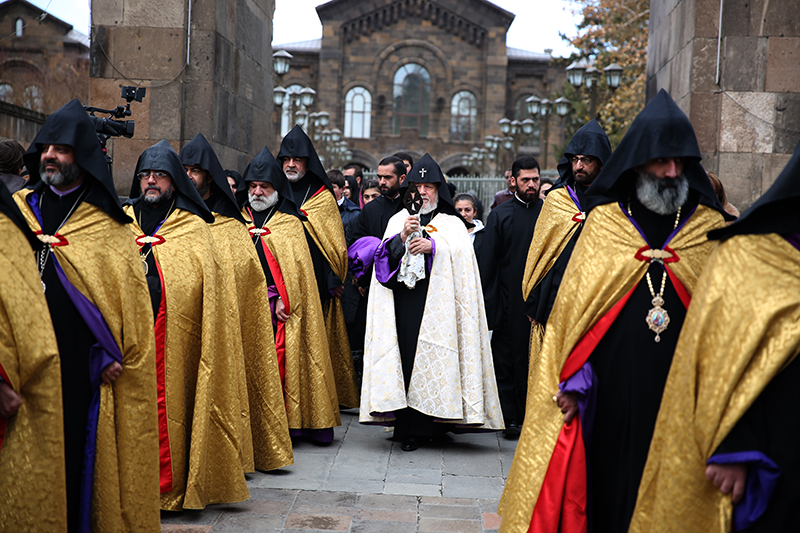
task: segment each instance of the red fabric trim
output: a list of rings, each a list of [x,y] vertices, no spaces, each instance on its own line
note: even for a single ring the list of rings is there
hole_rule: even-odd
[[[155,263],[158,271],[162,289],[158,313],[155,322],[157,387],[157,400],[159,435],[160,481],[160,492],[165,493],[171,491],[173,487],[173,480],[171,464],[171,454],[168,430],[165,387],[165,355],[166,315],[165,292],[163,274],[157,261]]]
[[[582,212],[578,212],[572,217],[572,221],[580,223],[584,222],[586,217],[584,213]]]
[[[582,367],[605,334],[613,323],[632,294],[638,283],[617,302],[582,338],[570,354],[560,374],[560,381],[564,382]]]
[[[312,198],[327,189],[327,188],[324,184],[320,189],[315,192],[311,197]]]
[[[53,236],[58,240],[58,242],[52,243],[45,243],[51,246],[64,246],[69,244],[68,240],[63,236],[56,232]],[[38,236],[43,234],[42,230],[37,230],[33,233]],[[41,239],[38,240],[44,243]]]
[[[531,520],[528,533],[554,533],[561,531],[572,533],[586,533],[588,526],[586,511],[587,507],[587,490],[586,457],[580,418],[576,417],[573,421],[563,426],[559,434]]]
[[[152,246],[156,246],[165,243],[165,237],[155,234],[151,236],[145,235],[140,235],[135,239],[138,246],[142,248],[148,244]]]
[[[261,242],[276,288],[284,305],[286,314],[290,314],[291,310],[288,295],[280,266],[264,241],[262,236]],[[278,363],[282,386],[285,384],[285,324],[277,320],[276,335],[275,340]]]
[[[635,255],[635,259],[645,262],[650,263],[654,260],[643,255],[642,253],[651,249],[648,244],[638,249]],[[670,253],[671,257],[662,259],[664,260],[661,261],[665,264],[679,261],[680,259],[676,252],[668,246],[663,247],[663,251]]]
[[[4,439],[7,422],[7,418],[0,418],[0,450],[2,450],[2,446]],[[10,381],[7,374],[4,369],[0,363],[0,375],[5,382],[10,386]]]
[[[690,304],[691,297],[683,284],[667,265],[664,266],[668,274],[668,276],[674,287],[680,299],[687,310]]]

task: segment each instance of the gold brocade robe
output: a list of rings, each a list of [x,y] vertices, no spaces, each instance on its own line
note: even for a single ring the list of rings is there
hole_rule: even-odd
[[[721,244],[712,256],[699,282],[681,333],[664,393],[647,462],[641,483],[630,531],[681,532],[685,531],[728,532],[732,526],[731,496],[724,494],[705,477],[706,462],[766,386],[800,352],[800,252],[778,234],[735,236]]]
[[[561,371],[567,358],[584,335],[625,295],[642,280],[649,264],[635,258],[636,252],[647,244],[616,202],[596,207],[589,215],[565,273],[548,324],[539,358],[531,363],[531,382],[536,384],[529,389],[526,407],[526,419],[532,422],[524,424],[506,486],[500,504],[499,513],[503,518],[500,531],[509,532],[527,531],[557,439],[563,425],[563,415],[552,398],[558,391]],[[706,232],[724,225],[721,213],[700,204],[669,244],[679,257],[679,261],[670,263],[670,268],[691,295],[708,256],[716,244],[706,239]]]
[[[278,263],[289,301],[289,318],[285,324],[285,369],[284,398],[289,429],[323,429],[341,425],[336,384],[328,348],[324,320],[316,291],[307,289],[317,287],[312,262],[303,230],[303,223],[295,216],[276,211],[267,223],[268,234],[261,234],[262,241]]]
[[[155,345],[151,326],[152,314],[148,290],[135,245],[126,226],[112,219],[96,206],[83,201],[59,231],[69,244],[53,246],[52,250],[69,280],[101,313],[123,356],[123,371],[114,383],[100,385],[101,400],[97,430],[95,464],[91,508],[91,526],[93,531],[158,531],[160,527],[158,496],[158,442],[156,396]],[[41,229],[26,201],[27,196],[34,191],[25,189],[13,195],[30,227],[36,232]]]
[[[550,192],[547,196],[536,224],[526,263],[522,286],[523,300],[527,300],[531,292],[545,277],[575,234],[585,216],[578,208],[564,186]],[[529,358],[533,361],[538,360],[544,336],[544,326],[538,323],[532,325],[531,330]],[[528,389],[534,386],[530,365]]]
[[[23,235],[11,220],[0,212],[0,340],[0,367],[8,379],[9,385],[21,396],[22,404],[16,414],[6,421],[5,435],[0,442],[0,530],[11,532],[38,532],[67,531],[64,443],[60,362],[57,344],[32,249]]]
[[[302,210],[307,214],[307,220],[304,224],[307,230],[334,272],[343,282],[346,278],[348,261],[347,250],[341,216],[333,196],[327,189],[308,199],[302,206]],[[325,301],[323,311],[331,361],[333,367],[339,404],[352,408],[360,406],[353,362],[340,298],[333,297]]]
[[[166,305],[166,323],[164,352],[166,412],[173,484],[171,491],[161,494],[161,508],[165,510],[200,509],[211,503],[229,503],[243,501],[249,497],[240,456],[241,410],[239,404],[239,388],[234,343],[229,320],[229,309],[227,293],[220,271],[220,262],[208,224],[191,212],[178,209],[171,213],[156,234],[164,239],[162,243],[152,245],[152,253],[161,272],[163,293]],[[130,226],[136,240],[144,234],[136,222]],[[125,206],[126,213],[135,219],[133,206]]]
[[[233,218],[215,213],[215,222],[209,226],[223,266],[223,273],[233,278],[224,283],[229,289],[230,299],[236,306],[237,319],[231,322],[235,331],[234,340],[240,337],[243,351],[243,365],[237,365],[237,373],[241,374],[238,380],[241,400],[243,464],[245,471],[252,471],[253,467],[263,471],[271,470],[293,464],[292,448],[284,405],[276,351],[273,339],[272,322],[265,276],[256,251],[250,241],[245,224]]]

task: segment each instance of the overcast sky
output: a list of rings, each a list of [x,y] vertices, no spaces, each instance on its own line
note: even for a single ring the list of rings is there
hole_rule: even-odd
[[[517,15],[507,34],[507,46],[538,52],[542,52],[547,48],[552,48],[555,56],[568,56],[573,49],[559,37],[559,31],[571,36],[576,34],[576,23],[580,20],[571,13],[576,8],[571,0],[493,0],[493,3]],[[276,0],[276,9],[274,19],[274,36],[273,43],[279,44],[320,38],[322,29],[314,7],[326,2],[318,0]],[[28,0],[73,25],[75,29],[89,36],[90,14],[90,0]]]

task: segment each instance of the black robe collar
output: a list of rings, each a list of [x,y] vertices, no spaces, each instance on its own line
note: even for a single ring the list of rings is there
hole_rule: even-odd
[[[244,222],[236,201],[230,188],[225,171],[222,167],[216,154],[207,140],[202,133],[198,133],[193,139],[182,148],[179,157],[183,166],[199,166],[207,172],[211,179],[211,197],[206,200],[207,207],[213,212]]]
[[[131,200],[141,197],[140,183],[136,176],[140,170],[159,170],[169,173],[175,186],[175,207],[195,214],[208,223],[214,223],[214,217],[200,196],[187,174],[176,152],[165,139],[144,151],[138,159],[130,192],[130,200],[126,204],[134,205]]]
[[[91,187],[84,200],[98,207],[120,223],[130,223],[131,219],[124,213],[92,122],[80,102],[75,99],[70,102],[49,116],[31,144],[23,158],[29,173],[29,188],[33,188],[42,180],[39,172],[43,144],[61,144],[71,146],[74,151],[76,163],[84,170],[84,179],[98,182],[101,187]]]

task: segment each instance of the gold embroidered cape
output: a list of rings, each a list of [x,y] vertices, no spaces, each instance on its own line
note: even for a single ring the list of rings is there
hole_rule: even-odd
[[[123,371],[113,384],[100,384],[101,400],[97,430],[94,478],[91,507],[91,526],[95,531],[158,531],[160,527],[158,496],[158,443],[155,374],[155,346],[151,325],[152,313],[147,286],[135,245],[126,226],[115,221],[99,208],[83,201],[59,232],[70,244],[53,247],[53,252],[69,280],[101,313],[123,356]],[[35,231],[42,230],[26,201],[27,196],[34,191],[24,189],[13,196],[31,228]]]
[[[230,296],[239,319],[231,321],[233,328],[238,331],[243,351],[243,366],[237,365],[237,372],[242,372],[239,380],[242,421],[243,451],[250,449],[249,463],[242,461],[246,471],[251,471],[253,467],[263,471],[270,470],[293,464],[292,448],[284,405],[272,328],[272,322],[265,276],[256,251],[249,239],[246,226],[238,220],[215,213],[215,222],[209,226],[226,273],[233,279],[225,283],[230,288]]]
[[[575,220],[575,216],[583,216],[568,193],[566,187],[562,187],[550,192],[547,196],[536,224],[527,259],[523,279],[523,299],[527,299],[531,292],[542,280],[553,266],[580,225],[580,220]]]
[[[0,212],[0,340],[0,366],[10,385],[23,399],[17,414],[6,421],[5,434],[0,443],[0,529],[7,531],[23,531],[36,532],[67,531],[64,443],[60,363],[57,344],[32,249],[22,233],[10,219]]]
[[[529,388],[526,409],[526,418],[506,485],[498,512],[502,516],[501,531],[508,532],[528,531],[532,515],[563,421],[563,415],[552,398],[558,391],[561,370],[570,353],[589,330],[626,294],[642,280],[649,264],[635,258],[636,252],[646,243],[616,202],[596,207],[589,215],[565,273],[544,337],[543,345],[538,360],[531,361],[530,378],[535,385]],[[691,295],[708,255],[716,244],[706,239],[706,232],[724,225],[722,215],[706,206],[700,205],[669,244],[681,260],[670,264],[670,268]]]
[[[235,362],[227,296],[220,270],[220,263],[208,224],[195,214],[179,209],[172,212],[158,231],[164,242],[152,246],[152,253],[162,274],[162,288],[166,304],[166,323],[164,357],[166,409],[173,485],[171,491],[161,494],[161,508],[165,510],[200,509],[211,503],[227,503],[243,501],[249,497],[240,457],[240,440],[241,412],[239,404],[239,376]],[[144,234],[135,221],[130,227],[135,239]],[[133,206],[125,206],[125,212],[135,219]],[[142,270],[140,261],[136,268]]]
[[[778,234],[735,236],[724,242],[711,257],[699,282],[681,333],[664,393],[630,531],[680,532],[684,531],[729,532],[732,526],[731,496],[724,494],[705,477],[706,462],[741,417],[768,384],[800,351],[800,252]]]
[[[322,311],[316,290],[308,290],[316,287],[313,266],[303,230],[303,224],[297,217],[277,211],[267,223],[268,234],[262,235],[262,240],[278,263],[289,299],[289,318],[285,324],[285,373],[284,396],[289,429],[322,429],[341,425],[336,384],[329,354]]]
[[[343,282],[346,278],[348,257],[343,227],[337,205],[332,194],[326,189],[308,199],[301,208],[307,215],[306,229],[325,257],[334,272]],[[338,396],[340,405],[353,408],[359,406],[359,400],[353,362],[340,298],[333,297],[325,302],[323,310],[331,361],[334,371]]]

